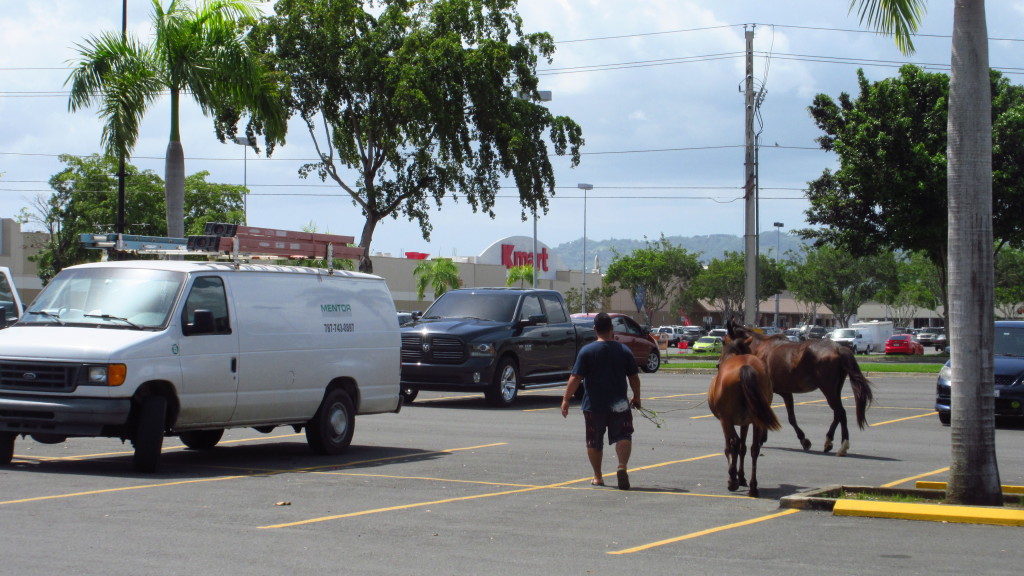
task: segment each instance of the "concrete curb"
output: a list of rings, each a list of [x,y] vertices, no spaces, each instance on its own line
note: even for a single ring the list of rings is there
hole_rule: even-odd
[[[931,482],[918,482],[916,489],[885,488],[866,486],[848,486],[834,485],[785,497],[780,500],[780,507],[812,510],[831,511],[836,516],[855,516],[955,523],[962,523],[1024,527],[1024,510],[1013,508],[949,505],[939,503],[944,497],[945,483]],[[937,503],[907,503],[835,498],[844,492],[866,492],[900,494],[935,500]],[[1009,491],[1004,490],[1004,495],[1019,496],[1024,488],[1008,486]]]
[[[1010,526],[1024,526],[1024,510],[999,508],[929,504],[881,502],[876,501],[837,499],[833,509],[833,516],[850,516],[903,519],[911,520]]]

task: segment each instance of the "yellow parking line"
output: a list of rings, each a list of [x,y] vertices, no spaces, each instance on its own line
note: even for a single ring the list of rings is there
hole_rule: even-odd
[[[274,529],[298,526],[340,519],[393,511],[413,509],[426,506],[473,500],[520,493],[523,493],[564,486],[570,484],[584,481],[590,479],[588,477],[550,485],[536,486],[499,492],[475,495],[401,505],[365,510],[298,521],[273,525],[261,526],[260,529]]]
[[[213,482],[276,474],[292,473],[316,471],[323,468],[352,466],[383,461],[391,459],[408,458],[410,454],[400,456],[350,462],[319,467],[275,470],[271,469],[261,470],[246,474],[212,478],[187,480],[143,485],[93,490],[82,492],[33,497],[6,501],[0,501],[0,506],[14,504],[52,500],[119,492],[124,491],[167,487],[208,482]],[[491,444],[449,449],[433,452],[414,453],[417,456],[435,454],[439,454],[505,445],[507,443],[495,443]]]
[[[717,527],[638,546],[621,550],[607,552],[607,554],[614,555],[621,555],[634,553],[707,535],[774,519],[796,513],[800,511],[799,509],[788,509],[781,512],[735,523]]]
[[[948,472],[950,468],[949,467],[945,467],[933,471],[898,480],[883,485],[881,486],[886,488],[890,487],[894,487],[904,483],[916,480],[922,478]]]
[[[239,475],[237,476],[232,476],[213,478],[188,480],[162,483],[95,490],[75,493],[34,497],[5,501],[0,501],[0,506],[5,505],[52,500],[119,492],[125,491],[193,484],[212,482],[244,478],[253,475]]]
[[[328,521],[380,513],[412,509],[432,505],[436,505],[536,491],[546,489],[561,488],[574,484],[591,480],[590,476],[547,485],[536,485],[498,492],[431,501],[406,504],[358,511],[347,513],[259,527],[261,529],[275,529],[305,525]],[[716,453],[691,458],[660,463],[630,469],[631,472],[653,469],[674,464],[696,461],[721,456]],[[422,478],[426,480],[438,480],[433,478]]]
[[[933,416],[935,413],[934,409],[928,412],[923,414],[921,414],[892,420],[870,424],[868,425],[871,427],[875,427],[909,420],[926,417]]]

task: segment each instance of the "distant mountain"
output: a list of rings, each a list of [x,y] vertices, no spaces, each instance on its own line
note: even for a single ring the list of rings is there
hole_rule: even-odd
[[[671,244],[680,246],[692,253],[699,253],[699,260],[705,264],[714,259],[722,259],[726,251],[743,252],[745,243],[741,236],[718,234],[691,237],[677,236],[665,237]],[[605,268],[613,261],[616,252],[624,256],[637,249],[645,248],[648,242],[644,240],[614,239],[604,240],[586,239],[587,269],[593,266],[595,256],[599,259],[600,267]],[[798,252],[808,242],[797,236],[784,233],[777,235],[775,228],[760,233],[760,253],[774,256],[776,252],[776,241],[783,255],[790,251]],[[579,268],[583,259],[583,244],[582,239],[556,245],[552,250],[570,268]]]

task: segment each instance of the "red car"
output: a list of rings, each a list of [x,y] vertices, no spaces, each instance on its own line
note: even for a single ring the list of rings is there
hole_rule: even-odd
[[[908,334],[899,334],[890,336],[885,345],[885,355],[894,354],[919,355],[924,353],[922,344],[914,340],[913,336]]]
[[[609,313],[613,326],[615,340],[624,344],[632,351],[639,368],[644,372],[649,373],[656,372],[660,366],[661,356],[657,341],[645,330],[628,315],[617,313]],[[571,315],[572,321],[577,324],[593,327],[595,314],[584,314],[579,313]]]

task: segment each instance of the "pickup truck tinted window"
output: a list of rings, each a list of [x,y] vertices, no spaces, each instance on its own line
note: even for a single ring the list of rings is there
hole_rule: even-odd
[[[543,313],[539,299],[537,296],[531,295],[524,298],[520,314],[520,320],[527,320],[532,316],[542,315]]]
[[[551,294],[542,294],[541,298],[544,304],[549,323],[563,323],[568,322],[563,305],[557,297]]]
[[[503,322],[512,322],[520,294],[514,292],[476,293],[470,291],[446,292],[423,314],[423,319],[438,318],[473,318]]]

